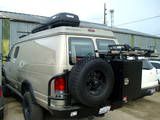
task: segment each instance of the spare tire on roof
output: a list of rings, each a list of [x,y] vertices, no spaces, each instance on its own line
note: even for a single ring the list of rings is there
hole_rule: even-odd
[[[93,107],[101,105],[106,103],[108,98],[110,97],[114,83],[114,78],[113,71],[111,65],[107,62],[99,58],[86,58],[76,63],[71,70],[70,76],[69,79],[69,90],[71,94],[72,97],[77,100],[84,105],[91,107]]]

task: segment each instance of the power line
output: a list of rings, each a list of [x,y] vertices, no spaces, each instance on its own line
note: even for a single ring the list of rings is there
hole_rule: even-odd
[[[115,26],[120,26],[124,25],[131,24],[144,21],[157,18],[160,17],[160,15],[155,16],[142,19],[137,20],[124,23],[117,25]]]

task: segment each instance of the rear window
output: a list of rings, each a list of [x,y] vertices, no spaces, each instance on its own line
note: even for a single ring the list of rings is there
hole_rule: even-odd
[[[160,69],[160,64],[152,62],[151,62],[153,66],[157,69]]]
[[[143,60],[143,69],[144,69],[148,70],[153,69],[153,65],[147,60]]]
[[[82,58],[86,57],[87,56],[95,56],[95,50],[94,45],[92,39],[88,38],[76,37],[70,37],[69,40],[69,50],[70,64],[74,64],[75,63]]]
[[[101,39],[97,39],[96,41],[98,49],[98,50],[103,51],[108,51],[109,50],[108,45],[115,45],[115,42],[113,40]]]

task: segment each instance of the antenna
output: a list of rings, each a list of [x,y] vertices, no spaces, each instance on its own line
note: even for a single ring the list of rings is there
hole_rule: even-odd
[[[106,20],[107,12],[106,3],[104,3],[104,24],[106,24]]]
[[[110,10],[111,22],[111,27],[113,27],[114,23],[114,10],[112,9]]]

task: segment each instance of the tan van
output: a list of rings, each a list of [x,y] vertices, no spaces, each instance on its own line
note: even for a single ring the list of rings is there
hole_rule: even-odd
[[[126,64],[127,67],[124,67],[125,74],[121,78],[120,74],[115,74],[117,68],[121,70],[121,67],[112,65],[111,61],[112,57],[107,58],[104,53],[103,60],[99,52],[99,51],[107,53],[109,49],[107,45],[113,45],[117,43],[117,41],[112,32],[112,31],[100,29],[84,27],[79,26],[78,16],[68,13],[64,13],[52,17],[50,22],[37,28],[31,32],[33,33],[25,37],[21,38],[21,42],[16,43],[12,48],[7,58],[7,62],[4,66],[3,71],[5,78],[5,83],[8,88],[18,94],[22,98],[24,115],[26,120],[42,120],[44,117],[43,111],[44,109],[50,112],[54,117],[68,118],[83,117],[104,115],[114,105],[113,102],[122,104],[132,97],[133,89],[140,90],[141,86],[141,71],[140,62],[132,61]],[[135,80],[132,84],[124,84],[124,80],[132,81]],[[125,69],[129,69],[132,68],[131,72],[126,72]],[[136,69],[137,73],[132,72]],[[119,64],[118,60],[115,64]],[[130,63],[132,67],[129,67]],[[119,82],[120,79],[123,82]],[[135,92],[134,95],[139,92]],[[115,70],[112,69],[113,66]]]

